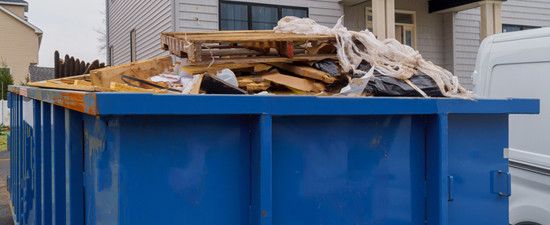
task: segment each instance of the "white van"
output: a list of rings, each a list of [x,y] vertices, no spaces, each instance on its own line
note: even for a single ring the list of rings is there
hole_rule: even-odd
[[[507,33],[490,36],[483,41],[478,52],[475,71],[473,75],[474,85],[474,93],[479,96],[490,98],[540,98],[540,115],[510,115],[509,138],[509,147],[508,151],[510,170],[512,177],[512,194],[510,198],[510,225],[550,225],[550,28],[543,28],[531,30]]]

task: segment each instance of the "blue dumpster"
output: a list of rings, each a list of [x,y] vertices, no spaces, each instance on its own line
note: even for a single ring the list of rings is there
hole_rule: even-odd
[[[539,112],[539,100],[469,100],[430,98],[352,98],[297,96],[172,95],[129,93],[95,93],[10,86],[11,132],[9,139],[11,166],[10,188],[14,219],[17,224],[71,224],[129,224],[272,225],[423,224],[508,224],[508,198],[511,194],[507,155],[509,114],[533,114]]]

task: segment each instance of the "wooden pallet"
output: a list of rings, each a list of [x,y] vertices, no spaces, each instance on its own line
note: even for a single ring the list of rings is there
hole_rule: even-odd
[[[211,63],[218,64],[245,63],[269,63],[291,61],[309,61],[330,58],[336,59],[336,54],[318,54],[319,50],[324,47],[329,46],[335,41],[335,37],[330,35],[308,35],[288,33],[275,33],[271,30],[246,30],[242,31],[215,31],[193,32],[166,32],[161,34],[161,43],[162,49],[170,51],[171,54],[183,58],[187,58],[190,63],[197,65],[207,65]],[[305,47],[299,46],[307,42],[311,43],[311,46]]]

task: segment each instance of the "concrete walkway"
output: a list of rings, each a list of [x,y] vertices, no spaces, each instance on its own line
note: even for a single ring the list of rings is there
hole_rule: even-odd
[[[13,221],[11,211],[9,204],[9,195],[7,191],[6,182],[6,178],[10,172],[10,161],[5,159],[10,159],[10,154],[7,150],[0,151],[0,225],[14,225]]]

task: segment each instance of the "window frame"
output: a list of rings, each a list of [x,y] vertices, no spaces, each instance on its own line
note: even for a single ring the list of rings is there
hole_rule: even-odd
[[[282,12],[284,8],[288,9],[292,9],[305,10],[307,19],[309,16],[309,8],[307,7],[301,7],[284,5],[272,4],[257,3],[249,2],[234,1],[228,0],[219,0],[218,3],[218,30],[222,31],[221,22],[221,5],[222,3],[231,4],[236,4],[245,5],[247,8],[247,26],[248,30],[252,30],[253,25],[252,18],[252,6],[257,6],[268,7],[277,8],[278,19],[279,21],[282,17]]]
[[[409,46],[416,50],[417,48],[417,26],[416,11],[406,10],[401,10],[395,9],[395,13],[404,14],[408,14],[412,16],[412,24],[404,23],[399,23],[395,22],[395,26],[403,26],[403,34],[402,32],[403,38],[402,36],[404,42],[406,38],[406,33],[405,31],[407,28],[412,30],[412,46]],[[371,20],[370,22],[368,18],[370,15],[372,18],[372,7],[365,7],[365,19],[366,29],[373,29],[373,25]]]
[[[524,25],[514,24],[504,24],[503,22],[502,27],[502,33],[506,33],[513,32],[515,31],[511,31],[505,32],[504,30],[506,25],[507,26],[511,26],[518,27],[521,29],[517,31],[522,31],[526,30],[542,28],[541,26]]]

